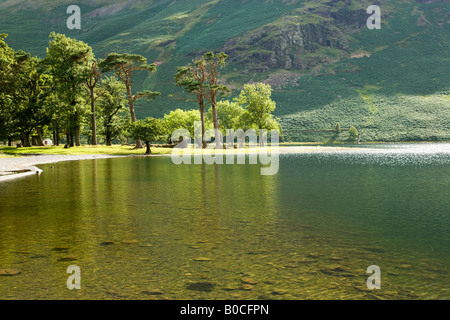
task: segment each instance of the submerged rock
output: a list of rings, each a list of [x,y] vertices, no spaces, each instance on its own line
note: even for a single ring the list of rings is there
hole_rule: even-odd
[[[355,275],[348,270],[347,270],[340,265],[331,265],[326,268],[319,270],[323,273],[329,275],[341,276],[346,277],[351,277]]]
[[[234,291],[239,289],[240,288],[229,285],[227,285],[223,287],[222,290],[227,291]]]
[[[243,277],[245,278],[241,278],[241,282],[245,284],[256,285],[258,282],[252,278],[248,277]]]
[[[251,290],[255,287],[252,285],[247,283],[243,283],[241,287],[242,290],[248,290],[246,291]]]
[[[214,289],[215,285],[212,283],[208,282],[189,282],[187,286],[187,290],[198,291],[210,292]]]
[[[273,289],[271,292],[272,295],[284,295],[288,293],[288,291],[283,289]]]
[[[116,243],[113,241],[105,241],[99,244],[105,246],[109,245],[113,245]]]
[[[17,269],[0,269],[0,276],[15,276],[21,274],[21,271]]]
[[[77,256],[65,256],[57,260],[60,261],[73,261],[81,259]]]
[[[33,259],[46,258],[49,256],[43,255],[37,254],[39,255],[35,255],[29,258]]]
[[[60,252],[64,251],[68,251],[71,249],[68,247],[55,247],[50,250],[55,251],[60,251]]]
[[[200,258],[195,258],[194,261],[203,262],[208,262],[213,260],[211,258],[203,257],[198,257]]]
[[[329,259],[333,261],[340,261],[344,259],[345,258],[339,257],[334,256],[329,258]]]

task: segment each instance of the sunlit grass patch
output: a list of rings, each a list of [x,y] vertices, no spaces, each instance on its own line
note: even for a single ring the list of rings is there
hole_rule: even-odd
[[[74,147],[67,149],[61,146],[34,147],[26,148],[4,147],[0,147],[0,152],[3,152],[7,156],[11,156],[25,154],[59,155],[90,155],[94,154],[105,155],[141,155],[145,153],[145,149],[136,149],[132,146],[103,146],[86,146]],[[153,154],[169,154],[172,149],[168,148],[155,147],[151,149]]]

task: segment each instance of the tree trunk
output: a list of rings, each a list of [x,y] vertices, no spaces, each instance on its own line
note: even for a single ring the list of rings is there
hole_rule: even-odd
[[[80,139],[80,130],[78,127],[75,132],[75,143],[77,147],[81,146]]]
[[[39,127],[36,129],[37,133],[36,142],[37,146],[44,146],[43,137],[42,139],[43,133],[42,127]]]
[[[145,142],[146,146],[146,155],[148,155],[152,154],[150,146],[150,142],[148,141]]]
[[[70,146],[70,135],[67,131],[65,134],[66,134],[66,142],[65,147],[69,148]]]
[[[56,146],[59,146],[61,142],[60,139],[59,126],[57,126],[56,131],[56,141],[55,139]]]
[[[95,101],[95,98],[94,87],[91,87],[90,89],[91,109],[91,116],[92,136],[92,145],[97,145],[97,140],[96,121]]]
[[[59,146],[60,144],[59,129],[57,123],[54,127],[53,132],[53,136],[54,144],[55,146]]]
[[[205,110],[204,103],[204,99],[202,96],[199,101],[199,106],[201,118],[201,132],[202,136],[201,138],[202,144],[202,148],[206,150],[207,144],[204,138],[205,138],[205,118],[204,114]]]
[[[31,147],[30,139],[29,138],[29,134],[25,133],[22,134],[23,138],[23,147]]]
[[[57,131],[55,127],[53,129],[53,134],[52,132],[54,144],[55,145],[57,146],[58,145],[57,142]]]
[[[8,146],[11,147],[12,145],[12,138],[9,137],[8,140]]]
[[[69,147],[74,147],[74,136],[72,131],[71,130],[69,137],[69,141],[68,143]]]
[[[126,84],[130,110],[131,118],[132,123],[135,123],[137,119],[136,118],[134,107],[134,98],[131,91],[131,85],[127,82]],[[137,139],[135,148],[138,149],[144,148],[140,139]]]
[[[215,102],[213,105],[212,103],[213,119],[215,136],[216,148],[218,149],[222,148],[221,134],[218,127],[218,119],[216,106]]]
[[[265,147],[265,145],[264,141],[265,141],[263,136],[260,135],[260,144],[259,142],[260,147]]]
[[[215,134],[216,149],[218,149],[222,148],[221,134],[219,130],[219,124],[218,120],[216,104],[216,100],[217,94],[215,90],[211,88],[210,94],[212,110],[213,114],[213,122]],[[212,88],[216,83],[216,80],[215,75],[211,75],[212,78],[210,83]]]
[[[111,125],[108,123],[105,128],[106,145],[109,146],[113,145],[112,144],[112,138]]]

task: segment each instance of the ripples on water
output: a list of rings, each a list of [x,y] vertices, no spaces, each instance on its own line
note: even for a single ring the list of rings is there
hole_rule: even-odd
[[[320,162],[333,160],[336,163],[340,163],[360,165],[369,165],[373,164],[384,165],[426,166],[431,165],[446,165],[450,164],[450,143],[432,144],[427,144],[371,144],[354,146],[344,146],[353,150],[342,150],[319,152],[292,154],[292,157],[312,157],[316,159]]]

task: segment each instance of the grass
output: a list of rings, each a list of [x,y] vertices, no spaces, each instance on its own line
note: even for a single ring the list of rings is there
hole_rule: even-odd
[[[0,147],[0,153],[5,153],[3,157],[9,157],[19,155],[35,154],[38,155],[96,155],[94,154],[103,155],[141,155],[145,154],[145,149],[134,149],[134,147],[128,146],[117,146],[83,146],[66,149],[62,146],[58,147],[57,146],[37,147],[22,148],[10,147]],[[152,154],[170,154],[172,149],[168,148],[157,148],[151,148]]]
[[[73,147],[69,149],[64,149],[64,147],[49,146],[45,147],[29,147],[25,148],[7,147],[0,147],[0,158],[12,158],[27,155],[109,155],[113,156],[124,155],[145,155],[145,149],[135,149],[131,146],[123,146],[115,145],[113,146],[87,146]],[[231,153],[270,151],[272,147],[251,147],[247,146],[243,149],[212,149],[206,151],[206,153],[226,154]],[[313,147],[323,145],[326,143],[309,142],[297,143],[290,143],[280,143],[279,149],[292,146],[299,147]],[[156,147],[151,148],[153,155],[170,155],[174,149],[170,148]],[[201,154],[205,152],[204,150],[191,148],[190,151],[194,154]],[[177,151],[181,152],[186,151],[186,149],[180,149]]]

